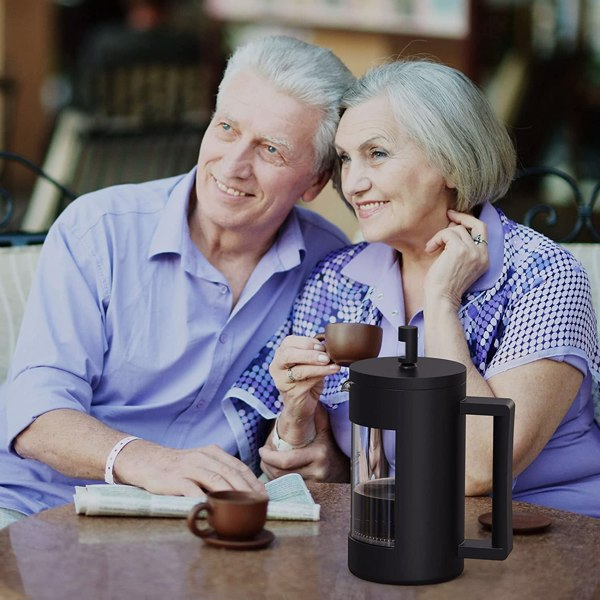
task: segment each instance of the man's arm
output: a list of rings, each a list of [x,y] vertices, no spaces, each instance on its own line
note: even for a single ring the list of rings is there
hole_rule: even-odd
[[[118,482],[139,486],[153,493],[188,496],[202,495],[202,490],[239,489],[264,493],[264,486],[246,465],[216,446],[182,450],[167,448],[145,440],[134,440],[120,451],[114,465],[114,476]],[[112,429],[85,413],[68,409],[57,409],[41,415],[16,437],[14,444],[15,450],[20,456],[41,461],[70,477],[103,480],[107,457],[114,445],[129,434]]]

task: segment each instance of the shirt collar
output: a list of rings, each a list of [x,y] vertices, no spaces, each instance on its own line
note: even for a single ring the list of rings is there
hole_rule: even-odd
[[[280,229],[273,245],[266,256],[271,256],[275,270],[286,271],[291,269],[299,265],[306,253],[306,246],[300,223],[299,213],[301,209],[295,207],[284,222]]]
[[[482,205],[481,213],[478,218],[486,224],[487,230],[487,235],[489,262],[489,267],[487,271],[471,285],[468,291],[473,292],[481,291],[491,288],[499,278],[502,272],[504,260],[504,232],[499,213],[489,202]]]
[[[191,245],[188,220],[188,209],[191,192],[195,184],[196,170],[195,166],[190,172],[177,181],[169,193],[167,201],[152,239],[149,250],[149,258],[165,253],[175,253],[186,257]],[[299,209],[295,208],[283,223],[277,235],[274,243],[263,258],[276,271],[284,271],[292,269],[300,264],[306,252],[306,247],[299,217]]]
[[[342,274],[360,283],[368,285],[370,287],[376,287],[382,279],[383,276],[387,274],[397,261],[397,253],[392,247],[382,243],[375,242],[367,244],[365,248],[354,257],[342,270]]]
[[[396,262],[396,251],[391,247],[381,243],[371,243],[347,264],[341,273],[355,280],[371,287],[378,286],[383,277]],[[503,266],[504,244],[504,232],[499,213],[490,203],[484,203],[479,217],[487,226],[488,251],[490,264],[488,270],[469,287],[469,292],[480,291],[491,288],[501,275]]]
[[[189,228],[187,217],[190,195],[195,182],[196,166],[190,172],[177,181],[168,194],[168,198],[151,242],[149,250],[148,258],[164,253],[176,253],[180,255],[184,254],[186,240],[189,238]]]

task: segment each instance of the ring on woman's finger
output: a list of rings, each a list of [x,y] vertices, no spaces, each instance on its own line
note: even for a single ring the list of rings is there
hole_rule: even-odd
[[[475,245],[486,244],[487,246],[488,242],[484,239],[482,238],[481,234],[479,234],[473,238]]]
[[[292,367],[289,367],[287,370],[287,374],[288,380],[290,383],[294,383],[298,381],[294,376],[292,369]]]

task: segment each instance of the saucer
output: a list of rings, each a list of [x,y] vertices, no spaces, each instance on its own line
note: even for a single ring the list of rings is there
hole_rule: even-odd
[[[275,535],[270,530],[264,529],[252,539],[246,540],[225,539],[220,537],[215,533],[213,533],[201,539],[206,543],[211,546],[229,549],[242,550],[253,550],[265,548],[267,546],[275,539]]]
[[[525,534],[538,533],[547,529],[552,523],[551,519],[547,517],[537,513],[521,512],[515,511],[512,516],[513,526],[513,533],[520,534]],[[491,529],[492,513],[488,512],[479,516],[478,521],[487,529]]]

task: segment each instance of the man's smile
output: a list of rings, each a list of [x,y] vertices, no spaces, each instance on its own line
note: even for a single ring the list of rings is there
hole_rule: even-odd
[[[249,194],[239,190],[233,188],[226,185],[213,176],[215,182],[218,189],[223,192],[229,195],[238,197],[239,196],[248,196]]]

